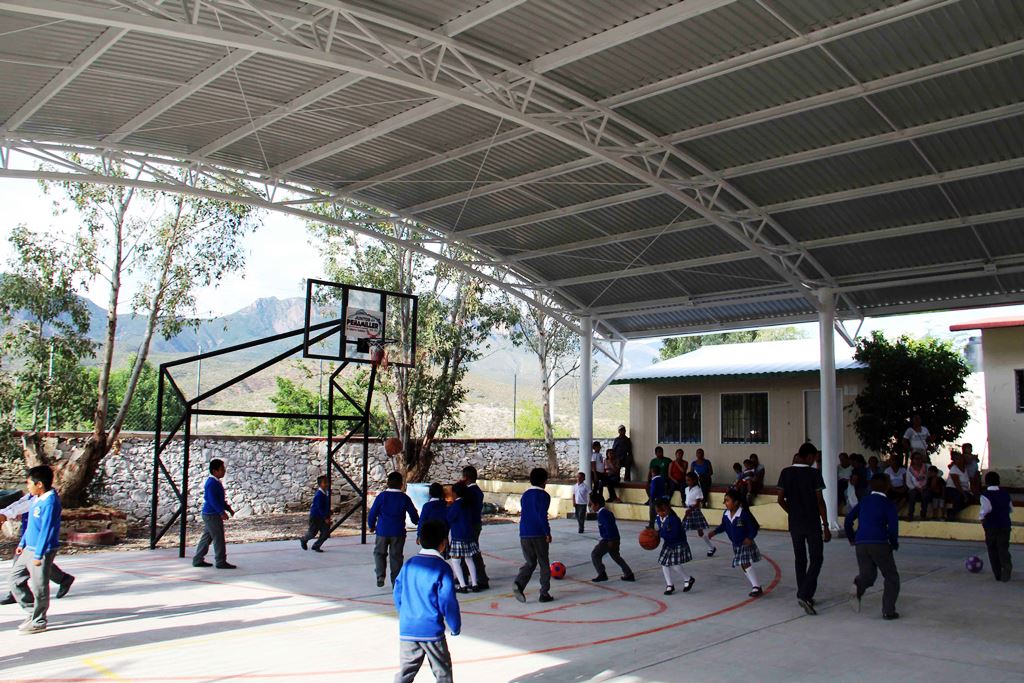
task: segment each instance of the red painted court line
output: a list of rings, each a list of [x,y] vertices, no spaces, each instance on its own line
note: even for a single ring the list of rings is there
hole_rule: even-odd
[[[585,642],[550,647],[515,653],[454,661],[453,664],[470,664],[512,659],[527,656],[567,651],[627,640],[665,631],[705,620],[735,611],[762,598],[748,598],[742,601],[712,612],[628,634]],[[143,682],[178,681],[271,680],[299,677],[303,679],[308,679],[349,674],[388,672],[396,670],[394,666],[352,669],[322,670],[315,671],[259,674],[255,673],[235,674],[216,674],[204,676],[191,676],[131,677],[130,680]],[[0,683],[91,683],[95,681],[108,680],[106,676],[96,677],[2,679]],[[773,559],[762,552],[762,556],[774,569],[774,578],[764,591],[765,595],[771,593],[781,581],[781,569]]]

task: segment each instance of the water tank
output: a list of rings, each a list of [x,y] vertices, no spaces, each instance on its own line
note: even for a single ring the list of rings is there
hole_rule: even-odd
[[[966,361],[972,372],[981,372],[983,369],[982,365],[983,359],[982,342],[980,336],[971,336],[964,349],[964,356]]]

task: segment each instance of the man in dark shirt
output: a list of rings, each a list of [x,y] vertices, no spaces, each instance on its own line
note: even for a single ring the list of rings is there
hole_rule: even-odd
[[[818,578],[823,562],[823,544],[831,539],[823,493],[825,486],[820,470],[810,467],[818,449],[812,444],[804,443],[794,458],[794,464],[782,470],[778,484],[781,490],[778,496],[778,503],[788,513],[789,529],[794,549],[798,604],[810,615],[816,614],[814,607],[814,595],[816,591]]]
[[[625,468],[624,481],[631,481],[631,472],[633,464],[633,455],[632,446],[630,438],[626,436],[626,426],[620,425],[618,429],[618,435],[613,442],[612,449],[615,453],[616,462],[620,468]]]

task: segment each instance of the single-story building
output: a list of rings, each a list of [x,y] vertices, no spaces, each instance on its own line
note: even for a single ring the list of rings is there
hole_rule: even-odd
[[[705,346],[689,353],[621,374],[614,383],[630,386],[630,432],[637,465],[642,471],[659,444],[670,458],[678,447],[683,449],[690,462],[696,449],[702,447],[714,466],[716,482],[727,483],[733,479],[732,465],[756,453],[768,471],[766,483],[773,484],[778,472],[789,463],[800,444],[807,440],[821,445],[819,341],[814,339]],[[854,400],[863,387],[866,365],[853,359],[854,350],[843,343],[835,345],[837,419],[841,427],[840,450],[867,453],[860,444],[854,428],[855,411]]]
[[[1024,485],[1024,318],[991,318],[952,326],[950,331],[982,330],[981,368],[984,375],[985,399],[987,410],[988,453],[988,468],[999,471],[1005,484]]]

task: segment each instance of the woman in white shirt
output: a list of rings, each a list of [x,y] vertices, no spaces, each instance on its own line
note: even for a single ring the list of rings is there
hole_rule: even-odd
[[[906,471],[905,481],[908,488],[907,494],[908,504],[908,520],[913,520],[914,510],[917,503],[921,503],[921,519],[926,520],[927,512],[932,496],[927,486],[928,480],[928,467],[921,453],[914,453],[911,457],[911,462]]]
[[[947,501],[952,501],[952,507],[949,512],[949,519],[953,519],[956,514],[975,501],[970,491],[970,479],[965,467],[964,456],[958,452],[953,452],[953,463],[950,467],[946,487],[945,496]]]
[[[897,454],[892,454],[889,459],[888,466],[883,472],[889,477],[890,482],[890,486],[886,495],[895,503],[898,509],[907,498],[908,494],[907,477],[907,469],[903,467]]]
[[[906,451],[910,453],[917,452],[927,454],[929,446],[934,440],[927,427],[923,426],[921,415],[914,415],[912,418],[912,424],[904,433],[903,440]]]

